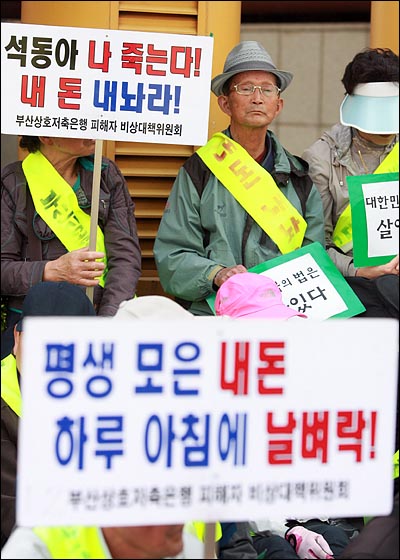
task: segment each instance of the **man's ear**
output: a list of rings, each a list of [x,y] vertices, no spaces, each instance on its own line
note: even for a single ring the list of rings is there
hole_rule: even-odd
[[[222,95],[218,97],[218,104],[220,108],[223,112],[229,116],[231,116],[231,111],[228,97],[224,95]]]
[[[54,142],[53,141],[52,137],[44,136],[40,136],[38,137],[41,143],[45,145],[50,145]]]
[[[278,98],[276,108],[276,116],[281,112],[283,108],[284,102],[282,98]]]

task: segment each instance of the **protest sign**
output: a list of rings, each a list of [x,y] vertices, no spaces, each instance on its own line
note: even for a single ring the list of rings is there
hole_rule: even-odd
[[[115,526],[175,523],[198,519],[207,522],[290,516],[296,517],[388,514],[392,506],[392,459],[395,428],[398,351],[398,322],[390,319],[320,321],[286,322],[260,319],[198,318],[174,321],[173,329],[167,319],[131,321],[96,317],[26,318],[24,328],[22,388],[23,400],[18,461],[17,513],[18,525],[86,525]]]
[[[399,172],[375,174],[357,176],[348,176],[347,180],[351,210],[353,237],[353,254],[355,267],[374,266],[387,263],[395,256],[399,254]]]
[[[202,145],[207,141],[213,37],[56,26],[1,23],[1,58],[3,83],[8,85],[1,90],[2,115],[1,130],[4,134],[62,136],[136,142]]]
[[[250,268],[249,272],[261,273],[273,279],[281,290],[283,303],[301,313],[306,314],[308,318],[320,319],[352,317],[362,312],[366,309],[332,261],[320,243],[315,242],[285,255],[280,256]],[[215,295],[207,297],[207,302],[215,314]]]

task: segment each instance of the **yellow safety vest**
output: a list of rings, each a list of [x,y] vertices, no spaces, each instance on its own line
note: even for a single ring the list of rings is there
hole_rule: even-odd
[[[349,203],[345,209],[339,217],[332,235],[332,240],[334,244],[345,252],[347,252],[352,249],[352,226],[351,207]],[[395,172],[399,172],[399,143],[397,142],[391,151],[379,165],[373,173],[377,174]]]
[[[206,524],[203,522],[194,521],[185,524],[185,527],[188,532],[195,535],[200,541],[204,542],[205,538],[205,530]],[[215,541],[221,540],[222,535],[221,525],[218,521],[215,525]]]
[[[100,534],[101,529],[97,527],[71,526],[65,526],[61,527],[35,527],[33,531],[46,545],[53,559],[104,559],[109,557],[109,556],[103,544]]]
[[[393,458],[393,462],[394,470],[393,477],[394,479],[399,477],[399,450],[397,450],[394,455]]]
[[[79,206],[77,198],[73,190],[42,153],[39,151],[29,154],[22,162],[22,167],[28,183],[36,211],[49,226],[66,248],[71,251],[89,246],[90,234],[90,216],[83,211]],[[106,254],[103,231],[97,225],[96,244],[96,250]],[[104,288],[107,271],[106,267],[98,283]],[[102,260],[106,263],[106,257]]]
[[[22,401],[20,388],[18,380],[17,370],[15,357],[11,354],[10,354],[1,360],[1,396],[3,399],[18,416],[21,417],[22,407]]]

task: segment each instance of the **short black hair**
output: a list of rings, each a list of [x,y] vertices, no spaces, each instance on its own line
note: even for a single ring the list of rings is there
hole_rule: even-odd
[[[40,140],[38,136],[22,136],[20,137],[19,146],[23,149],[27,149],[30,153],[34,153],[40,150],[40,146],[41,144]]]
[[[399,57],[390,48],[367,48],[355,55],[351,62],[347,64],[341,81],[345,88],[347,94],[352,95],[355,87],[359,84],[365,83],[382,82],[399,82]]]

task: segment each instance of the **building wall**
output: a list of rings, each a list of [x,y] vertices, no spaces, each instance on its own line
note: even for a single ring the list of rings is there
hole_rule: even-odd
[[[276,65],[281,68],[293,72],[294,78],[290,86],[283,94],[284,109],[272,127],[287,148],[294,153],[299,154],[319,136],[322,131],[338,121],[339,107],[344,95],[341,79],[345,66],[359,50],[368,46],[370,39],[370,23],[300,24],[250,24],[240,25],[240,40],[256,40],[262,43],[271,55]],[[1,156],[1,166],[18,158],[17,137],[6,137],[2,135]],[[216,124],[210,114],[210,135],[214,130]],[[214,74],[222,71],[223,61],[216,65]]]
[[[339,120],[339,108],[344,95],[344,90],[341,79],[346,65],[358,51],[369,46],[370,32],[370,23],[361,23],[308,24],[241,24],[241,40],[256,40],[264,45],[278,68],[292,72],[294,76],[293,81],[283,94],[284,109],[271,127],[288,150],[299,155],[318,137],[322,131],[331,126]]]

